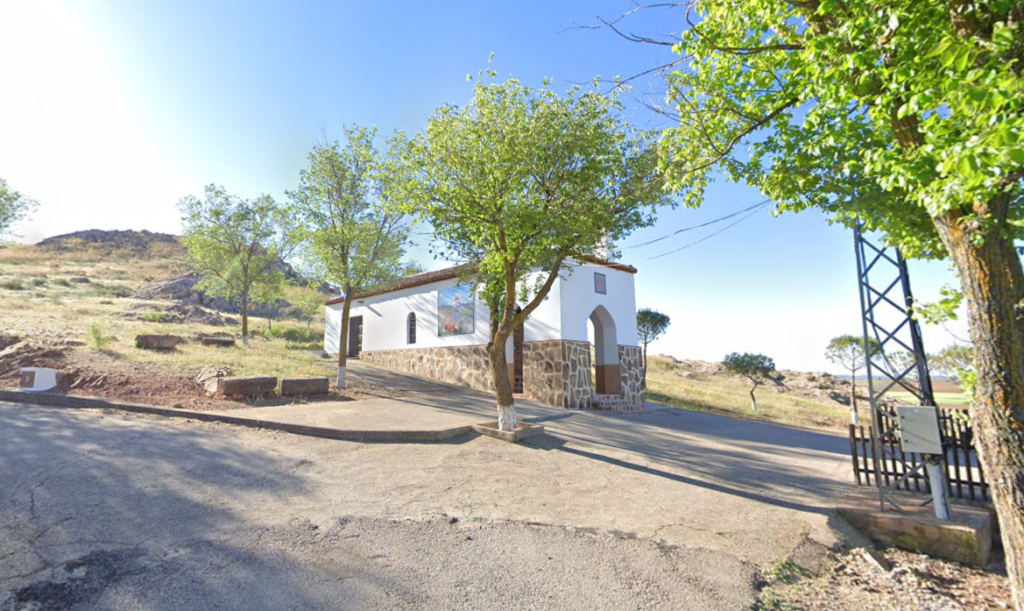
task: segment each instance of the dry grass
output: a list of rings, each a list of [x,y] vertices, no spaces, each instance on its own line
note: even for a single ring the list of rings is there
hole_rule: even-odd
[[[729,375],[690,373],[669,360],[652,357],[650,361],[647,395],[649,401],[683,409],[752,420],[760,420],[805,427],[820,427],[839,430],[845,430],[849,422],[849,408],[834,402],[828,402],[802,397],[771,383],[757,387],[758,411],[752,412],[749,395],[750,383],[744,379]]]
[[[172,333],[190,338],[199,333],[229,332],[238,335],[240,327],[218,327],[200,324],[167,324],[138,319],[127,315],[134,306],[145,305],[167,306],[171,303],[135,300],[127,297],[143,284],[183,273],[186,269],[180,253],[170,248],[157,250],[168,256],[142,257],[137,253],[105,253],[95,247],[73,252],[57,252],[32,246],[14,246],[0,249],[0,330],[30,339],[78,341],[86,344],[71,349],[75,357],[92,363],[97,367],[137,368],[191,376],[206,365],[227,365],[238,375],[263,375],[294,376],[329,373],[330,362],[311,351],[289,350],[287,340],[268,337],[253,337],[249,347],[217,348],[189,342],[170,352],[147,351],[134,348],[134,336],[145,333]],[[106,335],[111,337],[100,352],[92,347],[90,328],[101,324]],[[307,329],[303,321],[274,322],[274,328]],[[250,318],[250,330],[266,331],[265,319]],[[75,282],[75,278],[89,278],[89,283]]]

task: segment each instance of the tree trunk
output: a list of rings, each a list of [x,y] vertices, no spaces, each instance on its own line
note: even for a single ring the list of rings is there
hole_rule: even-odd
[[[248,292],[244,289],[241,296],[241,313],[242,335],[243,345],[248,347],[249,343],[248,322]]]
[[[1024,272],[1012,242],[1004,233],[1008,205],[998,201],[975,205],[975,216],[985,219],[983,224],[951,214],[935,219],[935,223],[957,269],[968,310],[971,338],[976,349],[975,364],[977,379],[974,403],[971,410],[975,433],[975,442],[986,477],[990,484],[1006,557],[1006,565],[1017,611],[1024,611],[1024,342],[1021,337],[1024,296]]]
[[[755,393],[758,383],[752,380],[754,384],[749,392],[751,399],[752,411],[757,411],[757,406]]]
[[[340,327],[339,349],[336,386],[337,390],[346,390],[346,372],[347,356],[349,333],[349,326],[351,302],[349,299],[350,291],[345,291],[346,298],[343,303],[342,313]]]
[[[503,336],[500,331],[493,337],[489,347],[489,354],[492,366],[492,371],[497,402],[498,422],[498,429],[504,431],[515,431],[518,423],[518,418],[515,407],[511,383],[509,376],[505,349],[508,335]]]
[[[856,370],[851,370],[851,422],[855,425],[859,424],[859,418],[856,393]]]

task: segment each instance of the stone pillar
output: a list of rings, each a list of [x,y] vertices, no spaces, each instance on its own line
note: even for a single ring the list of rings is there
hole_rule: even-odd
[[[562,341],[562,357],[564,368],[562,377],[565,402],[565,407],[569,409],[588,409],[592,407],[593,394],[591,376],[591,359],[589,342]]]
[[[639,346],[627,346],[619,345],[619,364],[623,399],[629,406],[642,407],[645,401],[643,385],[642,350]]]

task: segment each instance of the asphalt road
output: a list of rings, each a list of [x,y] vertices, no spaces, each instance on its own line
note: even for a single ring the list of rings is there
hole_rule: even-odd
[[[0,609],[508,609],[747,609],[756,580],[756,570],[812,541],[828,546],[836,541],[827,526],[828,496],[842,489],[842,457],[830,436],[796,431],[787,449],[769,448],[764,439],[729,440],[729,430],[691,432],[673,411],[630,418],[579,414],[546,423],[551,433],[526,445],[510,445],[487,438],[461,439],[449,444],[357,444],[147,417],[0,404]]]

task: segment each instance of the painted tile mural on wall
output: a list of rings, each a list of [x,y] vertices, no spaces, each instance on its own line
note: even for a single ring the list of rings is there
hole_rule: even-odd
[[[441,337],[474,333],[474,294],[471,285],[460,285],[453,287],[438,290],[438,336]]]

